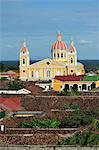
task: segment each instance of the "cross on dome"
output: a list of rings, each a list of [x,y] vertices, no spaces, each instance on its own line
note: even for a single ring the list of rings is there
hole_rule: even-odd
[[[23,45],[23,47],[26,47],[26,42],[24,40]]]
[[[62,40],[62,36],[60,32],[58,32],[57,39],[59,41],[61,41]]]

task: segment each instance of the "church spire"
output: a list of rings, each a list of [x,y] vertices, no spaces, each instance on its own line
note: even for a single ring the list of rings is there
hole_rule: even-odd
[[[71,44],[71,46],[74,46],[74,41],[72,39]]]

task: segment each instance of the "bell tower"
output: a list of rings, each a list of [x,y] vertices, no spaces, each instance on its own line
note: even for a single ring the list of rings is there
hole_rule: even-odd
[[[24,81],[28,79],[29,71],[28,67],[29,67],[30,62],[29,57],[29,53],[28,49],[26,45],[26,42],[23,42],[23,45],[21,49],[20,50],[20,67],[19,65],[20,72],[20,79]]]
[[[77,54],[76,49],[74,45],[74,44],[73,40],[70,45],[70,47],[68,51],[68,57],[67,61],[68,67],[68,75],[71,75],[76,74],[77,58]]]

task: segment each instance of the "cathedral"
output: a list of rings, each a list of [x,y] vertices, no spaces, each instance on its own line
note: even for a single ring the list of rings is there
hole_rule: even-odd
[[[78,76],[79,75],[83,75],[85,74],[84,65],[78,62],[77,61],[77,52],[75,46],[74,47],[74,42],[72,41],[69,48],[68,49],[66,43],[62,41],[62,36],[60,32],[57,36],[57,38],[56,42],[52,44],[51,51],[51,58],[48,58],[37,62],[32,64],[30,64],[29,51],[27,47],[25,42],[24,41],[23,46],[20,51],[20,64],[19,68],[20,74],[20,79],[24,81],[28,80],[29,81],[46,80],[51,80],[56,76],[61,76],[74,75]]]

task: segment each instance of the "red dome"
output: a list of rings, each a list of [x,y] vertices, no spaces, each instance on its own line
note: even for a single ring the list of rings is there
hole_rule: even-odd
[[[52,50],[66,50],[67,48],[66,44],[64,43],[66,42],[59,41],[55,42],[52,46]]]
[[[72,45],[69,49],[69,52],[74,52],[75,50],[75,49]]]
[[[27,48],[26,47],[22,47],[21,50],[21,52],[26,52],[27,50]]]
[[[71,53],[76,51],[74,44],[74,42],[72,41],[69,49],[69,53],[70,51]]]
[[[52,46],[52,50],[66,50],[67,48],[66,44],[64,44],[66,43],[61,41],[62,35],[59,33],[57,36],[57,40]]]

